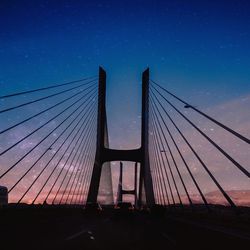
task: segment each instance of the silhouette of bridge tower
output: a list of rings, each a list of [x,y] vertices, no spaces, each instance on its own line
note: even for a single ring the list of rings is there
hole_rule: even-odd
[[[125,189],[123,189],[123,164],[124,163],[120,162],[120,172],[118,185],[117,198],[117,203],[122,202],[123,202],[123,195],[134,195],[134,204],[137,204],[137,179],[138,163],[136,162],[134,166],[134,188],[129,190]]]
[[[137,149],[124,150],[120,150],[112,149],[108,148],[108,133],[106,111],[106,73],[100,66],[99,71],[99,84],[98,101],[97,134],[97,140],[95,160],[88,195],[87,202],[92,203],[96,203],[97,201],[98,193],[100,182],[103,163],[107,162],[116,161],[131,161],[140,163],[139,190],[138,199],[136,203],[138,206],[142,206],[142,198],[144,191],[147,206],[153,206],[155,202],[152,181],[150,170],[148,148],[148,129],[149,97],[149,69],[144,71],[142,77],[142,113],[141,136],[141,147]]]

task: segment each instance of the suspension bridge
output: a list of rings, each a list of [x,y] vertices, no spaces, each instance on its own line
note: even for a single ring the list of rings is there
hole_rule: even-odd
[[[106,244],[117,246],[116,240],[125,237],[127,242],[123,246],[119,245],[120,249],[150,249],[164,245],[171,249],[176,249],[186,241],[187,246],[195,247],[198,240],[205,240],[210,237],[215,239],[219,238],[223,245],[240,244],[250,239],[244,223],[249,222],[250,217],[247,207],[243,207],[232,193],[233,187],[217,176],[214,166],[210,166],[207,158],[217,156],[225,161],[225,165],[220,166],[222,172],[231,167],[239,179],[238,190],[245,190],[249,186],[249,166],[240,155],[230,152],[223,146],[223,142],[210,133],[203,125],[211,124],[227,138],[231,138],[235,145],[239,144],[249,153],[250,139],[177,96],[157,82],[149,78],[149,68],[142,73],[141,147],[124,150],[109,148],[109,142],[106,107],[106,72],[100,67],[99,76],[87,77],[79,80],[0,96],[1,105],[0,146],[0,170],[1,200],[1,215],[3,226],[0,232],[6,240],[11,238],[13,230],[20,241],[24,239],[21,228],[17,227],[17,222],[24,224],[29,221],[31,228],[37,228],[38,236],[31,236],[37,241],[44,241],[47,245],[41,248],[56,249],[56,242],[65,242],[58,249],[100,249]],[[130,216],[128,221],[112,220],[114,205],[123,202],[123,195],[134,195],[133,220]],[[130,174],[134,176],[130,191],[123,187],[123,172],[126,162],[134,162],[134,169]],[[225,229],[222,225],[211,226],[209,222],[218,220],[224,216],[227,222],[231,221],[233,225],[240,225],[236,232]],[[203,181],[206,176],[206,183],[210,183],[223,205],[216,205],[210,197]],[[118,187],[113,187],[112,171],[120,172]],[[36,219],[41,222],[40,214],[44,217],[46,213],[48,221],[40,226],[34,224]],[[196,137],[186,133],[183,123],[189,125]],[[64,228],[55,218],[63,219],[70,230]],[[94,214],[82,215],[83,208],[87,212],[96,209]],[[203,140],[204,144],[197,146],[197,135]],[[120,166],[116,165],[114,170],[110,163],[115,161],[120,162]],[[57,233],[52,237],[50,233],[46,233],[50,229]],[[165,216],[166,222],[155,215]],[[78,229],[83,225],[91,230]],[[147,221],[146,229],[140,225]],[[24,215],[21,220],[15,213]],[[197,167],[204,175],[197,174]],[[98,210],[98,203],[104,210]],[[94,242],[99,237],[100,244]],[[34,234],[33,230],[28,231],[30,235]],[[107,225],[112,226],[105,232]],[[72,228],[79,231],[74,234]],[[154,232],[153,228],[157,229],[160,233]]]

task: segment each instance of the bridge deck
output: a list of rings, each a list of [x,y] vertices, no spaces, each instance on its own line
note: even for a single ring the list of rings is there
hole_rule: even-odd
[[[0,210],[0,215],[1,225],[0,229],[1,237],[1,244],[6,244],[9,249],[89,249],[117,249],[121,250],[136,249],[163,249],[180,249],[184,248],[201,249],[230,249],[243,247],[250,243],[250,236],[249,215],[233,216],[235,215],[224,216],[218,221],[219,215],[209,215],[202,213],[174,213],[162,215],[154,215],[143,212],[121,213],[114,210],[106,210],[99,213],[85,214],[82,209],[56,208],[38,209],[40,208],[26,208],[24,209],[14,209]]]

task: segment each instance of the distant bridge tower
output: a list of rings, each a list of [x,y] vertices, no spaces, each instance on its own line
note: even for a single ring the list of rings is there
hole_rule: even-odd
[[[127,190],[123,189],[123,164],[124,163],[120,162],[120,172],[118,185],[117,198],[117,203],[119,202],[123,202],[123,195],[127,194],[132,195],[134,195],[134,203],[136,206],[137,202],[137,174],[138,170],[137,165],[138,165],[137,161],[135,164],[134,171],[134,188],[130,190]]]
[[[104,163],[114,161],[131,161],[140,163],[139,190],[137,206],[141,206],[144,199],[147,206],[153,206],[155,202],[152,181],[149,162],[148,145],[148,125],[149,103],[149,69],[144,71],[142,77],[142,114],[141,137],[141,147],[137,149],[123,150],[109,149],[108,142],[108,135],[106,111],[106,73],[100,66],[99,71],[99,91],[98,95],[97,140],[95,160],[87,200],[88,203],[96,203],[100,184],[102,169]],[[143,196],[145,193],[145,200]]]

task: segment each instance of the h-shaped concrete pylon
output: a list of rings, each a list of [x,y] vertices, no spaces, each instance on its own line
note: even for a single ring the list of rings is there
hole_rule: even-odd
[[[99,67],[99,79],[98,102],[97,129],[97,136],[95,160],[87,199],[87,203],[96,203],[97,201],[103,163],[114,161],[131,161],[140,163],[139,191],[137,202],[138,207],[142,207],[142,202],[143,188],[145,191],[146,205],[150,207],[154,205],[155,203],[150,167],[148,147],[148,139],[149,105],[149,69],[145,70],[142,75],[142,106],[141,139],[141,147],[137,149],[123,150],[109,149],[108,144],[108,135],[106,111],[106,73],[103,68]]]

